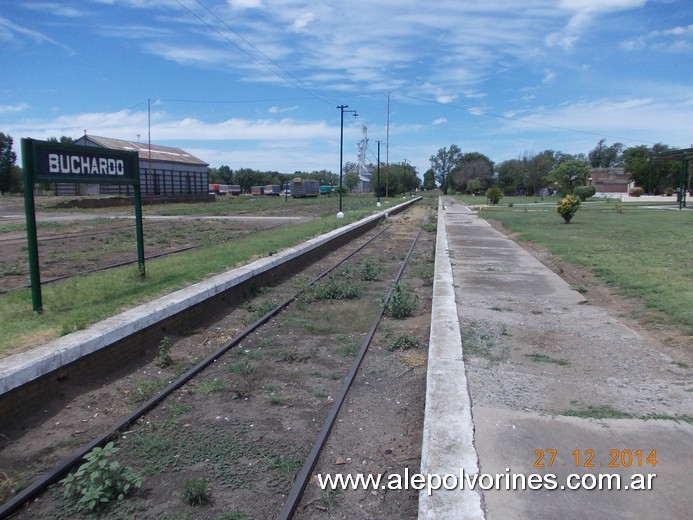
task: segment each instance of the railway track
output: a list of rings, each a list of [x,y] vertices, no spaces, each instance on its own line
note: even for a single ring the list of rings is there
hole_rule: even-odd
[[[335,251],[286,281],[261,290],[253,299],[236,304],[228,313],[206,320],[188,334],[163,338],[161,345],[152,345],[147,363],[128,366],[104,379],[77,382],[43,413],[31,414],[8,435],[2,431],[0,461],[5,480],[28,486],[0,507],[0,519],[16,513],[20,518],[47,515],[73,517],[68,501],[59,498],[63,486],[55,483],[80,463],[84,454],[113,440],[121,451],[118,458],[143,476],[145,492],[139,491],[108,515],[119,519],[119,511],[143,518],[172,514],[184,506],[172,486],[196,477],[205,482],[215,512],[237,511],[240,518],[310,517],[332,507],[309,482],[315,467],[326,467],[320,460],[320,450],[331,442],[329,435],[350,392],[371,342],[381,358],[380,377],[360,383],[359,390],[374,388],[385,379],[396,385],[407,407],[423,409],[422,375],[426,357],[421,350],[405,351],[406,341],[426,343],[428,331],[426,299],[433,263],[433,233],[420,233],[429,216],[423,208],[397,216],[389,226],[379,228]],[[382,324],[383,304],[404,272],[407,296],[419,295],[415,321],[388,319]],[[394,460],[417,467],[416,456],[401,459],[399,452],[416,450],[416,413],[403,412],[411,416],[403,427],[410,447],[399,444],[378,451],[390,466]],[[359,431],[380,425],[389,408],[396,412],[387,434],[393,433],[402,418],[401,403],[386,395],[385,409],[375,418],[364,419]],[[324,292],[354,293],[350,299],[331,297],[323,301]],[[412,497],[395,506],[394,518],[401,518],[401,507],[411,507]],[[200,518],[216,518],[208,507]],[[310,498],[301,500],[308,485]],[[360,406],[352,402],[348,414]],[[171,358],[163,362],[165,349]],[[407,260],[413,255],[416,268]]]
[[[39,238],[40,257],[48,260],[41,266],[42,278],[42,285],[89,273],[104,271],[137,263],[134,251],[134,238],[127,237],[127,232],[134,237],[134,223],[124,226],[116,226],[104,230],[43,236]],[[0,294],[30,288],[28,268],[26,261],[26,236],[20,237],[0,237],[0,249],[4,249],[5,254],[0,263],[0,269],[4,268],[5,274],[0,281]],[[176,239],[167,238],[170,228],[181,227],[177,221],[155,220],[147,223],[145,251],[156,251],[146,256],[147,260],[180,253],[199,247],[206,241],[212,240],[211,233],[204,235],[189,234],[189,245],[171,250],[160,251],[168,242]],[[258,230],[234,227],[215,226],[214,231],[219,240],[239,239]],[[264,231],[279,227],[284,224],[271,224],[263,223],[255,226]],[[75,258],[73,252],[88,249]]]

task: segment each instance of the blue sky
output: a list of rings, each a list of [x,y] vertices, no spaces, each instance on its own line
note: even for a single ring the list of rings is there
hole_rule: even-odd
[[[152,143],[181,147],[213,165],[285,172],[339,169],[340,110],[335,107],[344,104],[358,112],[358,119],[345,113],[344,160],[354,162],[364,125],[369,139],[368,159],[375,163],[377,140],[382,140],[381,161],[413,163],[423,175],[437,149],[456,144],[465,152],[481,152],[497,163],[547,149],[587,154],[601,138],[631,146],[661,142],[677,147],[693,146],[693,7],[689,0],[432,0],[139,0],[19,1],[0,0],[0,44],[3,52],[0,80],[0,130],[13,136],[18,153],[20,138],[79,137],[85,133],[146,142],[150,131]]]

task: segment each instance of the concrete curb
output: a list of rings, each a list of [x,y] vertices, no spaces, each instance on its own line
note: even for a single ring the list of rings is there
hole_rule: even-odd
[[[64,336],[31,350],[0,359],[0,395],[19,387],[83,357],[107,347],[128,336],[132,335],[244,282],[281,264],[322,246],[345,234],[402,210],[420,199],[416,198],[374,214],[361,220],[319,236],[270,257],[262,258],[249,264],[223,273],[155,300],[129,310],[90,326],[86,329]]]
[[[431,493],[428,488],[420,490],[418,518],[422,520],[459,518],[470,519],[485,519],[478,491],[468,489],[465,481],[460,482],[463,472],[471,477],[479,472],[478,459],[474,443],[474,425],[471,412],[471,402],[468,389],[465,366],[462,355],[462,342],[454,291],[452,271],[449,255],[444,206],[439,198],[436,253],[427,378],[427,386],[421,462],[421,474],[426,475],[436,475],[442,478],[447,475],[454,475],[458,480],[456,489],[447,490],[442,487]],[[443,481],[446,485],[451,485],[451,479]]]

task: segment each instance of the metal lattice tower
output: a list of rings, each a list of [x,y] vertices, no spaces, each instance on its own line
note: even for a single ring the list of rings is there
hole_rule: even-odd
[[[366,126],[362,126],[362,132],[363,136],[358,145],[358,162],[348,173],[354,172],[358,174],[359,178],[359,183],[357,189],[360,192],[371,192],[371,187],[370,183],[371,177],[371,173],[366,164],[366,153],[368,145],[367,128]]]

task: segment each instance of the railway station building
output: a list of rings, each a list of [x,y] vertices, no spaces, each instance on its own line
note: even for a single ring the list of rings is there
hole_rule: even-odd
[[[74,141],[74,144],[99,147],[122,151],[137,151],[139,156],[139,164],[142,198],[161,197],[183,200],[208,196],[208,163],[179,148],[123,140],[91,135],[86,135]],[[57,183],[53,185],[54,195],[133,195],[134,191],[131,185],[96,184]]]

